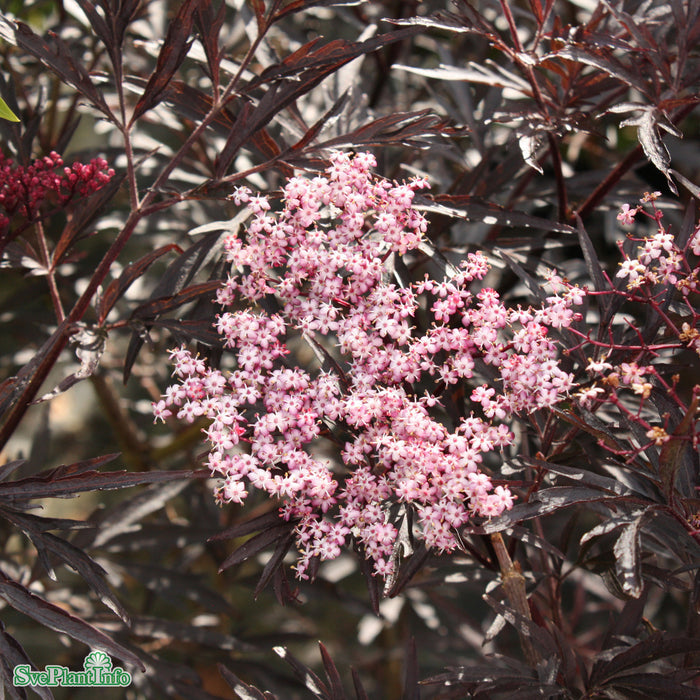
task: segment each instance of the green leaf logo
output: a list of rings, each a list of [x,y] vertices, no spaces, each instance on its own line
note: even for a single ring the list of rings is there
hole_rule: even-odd
[[[106,653],[99,651],[93,651],[85,657],[84,664],[84,669],[87,671],[94,668],[100,668],[106,671],[111,671],[112,667],[112,662],[110,658]]]

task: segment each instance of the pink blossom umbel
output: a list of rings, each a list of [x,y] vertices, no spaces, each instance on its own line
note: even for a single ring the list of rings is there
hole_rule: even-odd
[[[456,531],[473,517],[494,517],[513,506],[512,493],[480,470],[484,454],[502,449],[514,440],[507,422],[513,415],[551,406],[572,387],[572,377],[558,366],[558,348],[547,329],[567,327],[575,317],[570,307],[581,298],[574,290],[552,294],[540,308],[507,309],[496,291],[485,287],[473,295],[469,287],[484,278],[490,266],[482,253],[469,254],[443,281],[428,279],[406,288],[392,280],[390,262],[419,248],[428,225],[425,217],[413,206],[414,192],[428,185],[422,178],[399,184],[372,175],[376,162],[371,154],[334,153],[325,176],[289,179],[283,191],[283,210],[274,214],[269,200],[242,187],[231,196],[234,202],[247,205],[253,215],[244,236],[229,235],[224,246],[233,270],[217,296],[224,309],[216,320],[216,328],[237,360],[234,370],[224,373],[210,368],[183,347],[172,352],[177,382],[153,408],[157,419],[173,415],[190,422],[201,416],[208,418],[209,469],[222,479],[216,493],[220,503],[242,503],[253,488],[280,499],[282,518],[295,520],[298,551],[297,576],[307,578],[310,561],[335,559],[352,540],[372,563],[376,575],[392,576],[397,560],[398,513],[414,513],[415,535],[440,552],[456,548]],[[472,413],[452,426],[439,401],[446,387],[462,382],[471,387]],[[317,372],[290,364],[291,357],[301,356],[298,340],[302,339],[323,365]],[[420,307],[432,322],[424,334],[411,325]]]

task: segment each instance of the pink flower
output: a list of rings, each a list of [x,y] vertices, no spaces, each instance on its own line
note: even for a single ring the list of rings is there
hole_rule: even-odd
[[[637,212],[639,208],[631,208],[629,204],[625,203],[621,207],[621,209],[616,218],[624,225],[631,225],[634,223],[634,219]]]

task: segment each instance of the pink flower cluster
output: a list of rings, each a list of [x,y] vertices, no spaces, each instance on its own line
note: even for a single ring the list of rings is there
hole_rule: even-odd
[[[108,167],[108,163],[102,158],[93,159],[88,165],[76,162],[69,167],[65,165],[59,153],[51,152],[48,156],[36,160],[26,168],[16,164],[0,151],[0,236],[8,230],[12,216],[18,215],[27,220],[31,220],[36,217],[42,205],[48,201],[63,206],[75,197],[84,197],[100,189],[114,176],[114,170]]]
[[[648,315],[651,310],[660,321],[656,336],[646,339],[639,330],[633,344],[618,344],[611,333],[608,341],[592,341],[590,334],[585,336],[577,331],[583,340],[582,345],[591,343],[596,349],[597,359],[590,359],[587,369],[593,381],[576,392],[577,401],[585,408],[595,411],[604,405],[613,406],[631,422],[642,428],[649,443],[638,440],[639,431],[630,449],[612,447],[610,443],[600,442],[604,448],[631,460],[652,445],[661,447],[672,438],[668,431],[670,414],[666,412],[661,415],[663,425],[655,424],[659,419],[659,410],[652,397],[653,390],[662,391],[666,400],[674,402],[685,415],[692,415],[695,410],[688,403],[688,385],[678,392],[679,375],[675,375],[668,381],[666,369],[673,354],[687,347],[700,355],[700,317],[696,296],[699,291],[700,223],[682,245],[663,223],[663,214],[655,203],[661,193],[646,193],[635,208],[624,204],[617,218],[624,225],[632,223],[636,214],[641,214],[654,222],[657,231],[646,238],[627,237],[637,246],[632,257],[620,246],[623,258],[616,276],[626,280],[625,289],[615,288],[590,294],[622,296],[628,304],[635,304]],[[691,440],[696,448],[700,437],[696,418],[689,426],[687,435],[678,437],[678,440]],[[700,382],[689,388],[691,397],[700,395]]]
[[[646,194],[640,204],[652,202],[652,213],[646,212],[641,205],[632,210],[626,203],[617,217],[622,223],[631,223],[636,213],[640,212],[655,220],[658,226],[657,234],[643,239],[636,239],[639,245],[634,258],[623,252],[623,258],[616,276],[627,279],[627,289],[634,290],[646,286],[662,285],[673,286],[686,296],[699,290],[698,267],[688,260],[688,255],[700,256],[700,226],[697,227],[682,250],[677,246],[673,235],[662,226],[663,213],[654,204],[660,193]]]
[[[563,286],[555,275],[549,280],[554,291],[540,308],[507,308],[495,290],[480,286],[490,266],[482,253],[471,254],[445,278],[403,286],[391,275],[393,257],[417,251],[428,223],[413,205],[414,193],[427,185],[421,178],[398,184],[373,176],[374,158],[369,154],[334,153],[324,177],[290,179],[283,190],[283,210],[274,214],[269,200],[240,187],[231,199],[248,207],[253,217],[243,237],[229,235],[225,248],[233,270],[217,296],[225,310],[216,319],[216,327],[237,360],[233,371],[213,370],[183,347],[171,352],[177,381],[154,406],[155,418],[208,419],[209,469],[222,479],[216,493],[220,502],[242,503],[252,487],[280,499],[282,517],[295,521],[299,554],[297,576],[307,578],[311,561],[335,559],[352,540],[372,562],[376,575],[392,576],[401,550],[398,533],[403,517],[416,524],[414,535],[441,552],[457,547],[456,531],[473,517],[493,517],[512,507],[513,497],[504,485],[495,485],[482,468],[484,455],[508,446],[514,439],[506,420],[553,404],[572,387],[572,377],[558,366],[558,347],[547,331],[568,326],[576,317],[571,307],[580,301],[582,291]],[[449,416],[441,401],[448,386],[463,383],[471,397],[472,412],[459,420]],[[290,364],[290,357],[302,357],[304,343],[321,366],[315,371]],[[429,317],[429,328],[419,332],[413,323],[418,313]]]

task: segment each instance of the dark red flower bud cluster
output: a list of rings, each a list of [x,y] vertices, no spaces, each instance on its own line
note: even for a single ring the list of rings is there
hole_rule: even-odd
[[[26,167],[17,164],[11,159],[0,152],[0,235],[6,233],[13,218],[17,216],[27,221],[35,220],[45,202],[63,207],[74,198],[84,197],[98,190],[108,183],[114,175],[114,171],[103,158],[92,159],[88,165],[76,161],[69,168],[58,153],[52,151],[49,155],[38,159]]]

